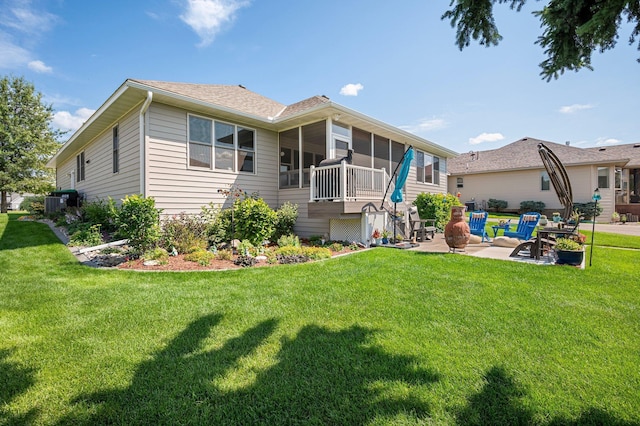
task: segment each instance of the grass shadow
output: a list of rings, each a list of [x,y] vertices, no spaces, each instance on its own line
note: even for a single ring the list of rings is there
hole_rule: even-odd
[[[8,214],[0,214],[0,250],[9,250],[61,243],[49,226],[43,223],[32,221],[19,221],[18,218],[26,214],[16,213],[10,213]]]
[[[380,416],[388,417],[403,414],[425,418],[429,415],[429,406],[408,389],[432,383],[438,378],[435,374],[417,367],[413,358],[388,354],[368,343],[370,331],[360,327],[335,331],[312,325],[304,327],[294,339],[284,338],[274,364],[256,373],[243,387],[234,379],[224,383],[224,377],[234,372],[241,359],[250,359],[255,350],[274,332],[278,321],[272,319],[263,321],[240,336],[228,340],[219,348],[203,351],[200,344],[221,320],[221,315],[210,315],[200,318],[191,324],[151,360],[140,365],[127,389],[81,395],[74,401],[73,414],[61,420],[59,424],[282,424],[306,423],[327,424],[364,424]]]
[[[467,405],[456,413],[456,420],[459,425],[528,425],[538,423],[534,417],[534,413],[523,404],[522,400],[526,396],[526,392],[502,367],[494,366],[484,376],[485,384],[479,392],[468,399]],[[570,419],[559,417],[554,418],[547,424],[551,426],[611,425],[616,426],[638,426],[638,423],[621,420],[600,409],[591,408],[581,413],[576,419]]]
[[[17,416],[12,415],[5,409],[10,403],[14,399],[25,392],[35,384],[34,371],[28,368],[24,368],[15,363],[8,360],[12,352],[7,349],[0,349],[0,424],[27,424],[36,417],[37,411],[33,409],[23,415]]]

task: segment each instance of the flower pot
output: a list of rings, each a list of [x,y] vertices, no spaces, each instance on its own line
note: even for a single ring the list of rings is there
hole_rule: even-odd
[[[565,250],[556,250],[556,255],[557,259],[556,264],[565,265],[570,265],[577,266],[581,265],[584,257],[584,250],[577,251]]]
[[[464,218],[465,206],[453,206],[451,209],[451,213],[450,220],[445,227],[444,233],[446,242],[450,249],[464,249],[467,245],[470,239],[470,228]]]
[[[384,237],[382,239],[382,244],[388,244],[389,241],[388,238]]]

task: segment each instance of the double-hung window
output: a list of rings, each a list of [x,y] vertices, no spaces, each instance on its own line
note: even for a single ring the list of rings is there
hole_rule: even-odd
[[[192,115],[189,115],[189,166],[228,171],[237,171],[251,173],[255,173],[255,131],[244,127]]]
[[[547,171],[542,171],[540,174],[540,181],[541,187],[539,188],[543,191],[547,191],[550,190],[550,178]]]

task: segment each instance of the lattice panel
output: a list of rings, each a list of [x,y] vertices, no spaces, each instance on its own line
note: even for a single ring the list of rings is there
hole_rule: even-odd
[[[330,222],[330,239],[338,241],[358,242],[362,241],[361,230],[361,219],[332,219]]]

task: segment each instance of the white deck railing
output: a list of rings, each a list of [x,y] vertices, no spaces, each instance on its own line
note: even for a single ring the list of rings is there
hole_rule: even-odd
[[[382,201],[386,189],[389,182],[389,177],[384,169],[374,169],[347,164],[344,160],[341,164],[319,167],[310,166],[310,201]],[[394,189],[392,184],[388,194]]]

